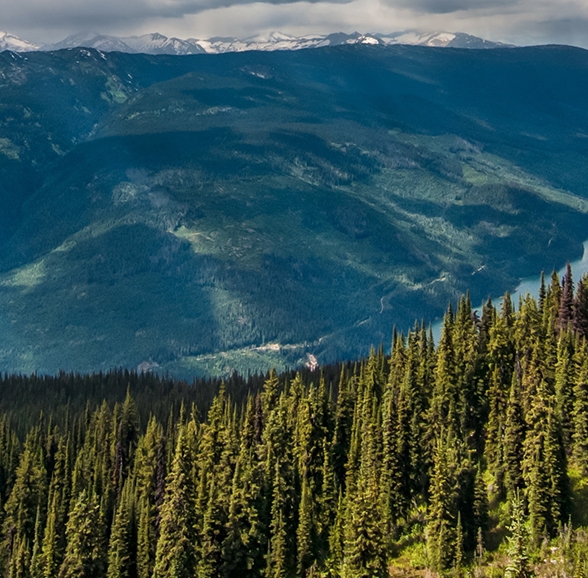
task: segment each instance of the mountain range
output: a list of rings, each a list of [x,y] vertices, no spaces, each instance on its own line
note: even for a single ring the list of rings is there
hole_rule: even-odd
[[[470,289],[474,303],[516,287],[520,279],[581,256],[588,226],[588,109],[588,51],[566,47],[432,50],[424,47],[361,44],[303,50],[184,56],[108,53],[82,47],[57,52],[0,53],[0,370],[5,371],[103,370],[115,366],[154,368],[177,375],[220,374],[348,358],[366,352],[374,341],[389,343],[393,325],[403,328],[440,317],[448,302]]]
[[[278,32],[241,39],[229,37],[215,37],[207,39],[188,39],[170,38],[158,33],[154,33],[131,37],[120,37],[92,32],[86,32],[72,35],[57,43],[41,45],[36,45],[0,31],[0,49],[21,52],[40,50],[47,51],[81,47],[92,48],[106,52],[113,52],[182,55],[205,53],[213,54],[254,50],[266,51],[279,50],[293,50],[350,44],[394,45],[399,44],[439,47],[468,48],[493,48],[506,46],[505,44],[489,41],[464,33],[406,31],[387,34],[335,33],[327,35],[320,35],[297,37]]]

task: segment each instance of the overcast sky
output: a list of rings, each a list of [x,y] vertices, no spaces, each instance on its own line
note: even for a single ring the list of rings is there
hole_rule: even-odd
[[[72,33],[89,30],[120,35],[139,34],[156,31],[169,36],[206,38],[217,35],[243,37],[276,30],[294,34],[339,32],[390,32],[411,29],[425,30],[462,31],[492,40],[521,44],[560,43],[588,47],[588,0],[347,0],[300,2],[285,0],[254,2],[247,0],[0,0],[0,28],[34,42],[55,42]]]

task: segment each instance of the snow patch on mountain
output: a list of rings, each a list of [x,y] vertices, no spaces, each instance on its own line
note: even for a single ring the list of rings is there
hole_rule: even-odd
[[[123,40],[117,37],[109,35],[105,35],[89,31],[72,35],[57,43],[42,46],[40,50],[48,51],[80,47],[89,48],[93,48],[105,52],[112,52],[116,51],[123,52],[130,52],[129,48]]]
[[[168,54],[183,55],[203,53],[206,52],[202,47],[192,40],[184,40],[174,37],[170,38],[158,33],[153,33],[135,37],[130,37],[122,39],[132,52],[155,54]]]
[[[435,32],[426,32],[410,30],[391,33],[372,33],[366,34],[355,32],[349,34],[341,32],[321,35],[294,36],[280,32],[261,34],[242,39],[230,37],[215,37],[207,39],[188,38],[182,39],[173,37],[169,38],[162,34],[156,33],[121,38],[90,31],[72,35],[57,43],[40,47],[9,34],[0,32],[0,49],[7,49],[19,52],[34,50],[55,50],[81,47],[92,48],[105,52],[115,51],[133,53],[184,55],[204,53],[216,54],[230,52],[288,50],[295,50],[353,44],[382,45],[394,45],[399,44],[435,47],[476,48],[494,48],[507,45],[482,39],[465,33]]]
[[[20,39],[16,36],[0,30],[0,51],[8,50],[15,52],[25,52],[38,50],[39,46],[31,43],[25,40]]]
[[[398,44],[415,45],[435,47],[447,47],[455,38],[457,34],[443,32],[431,33],[422,33],[415,31],[405,31],[407,32],[395,33],[388,35],[382,35],[383,40],[388,44]]]

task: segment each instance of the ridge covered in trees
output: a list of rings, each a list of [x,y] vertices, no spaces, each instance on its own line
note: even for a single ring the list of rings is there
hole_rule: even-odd
[[[554,273],[548,287],[543,282],[538,299],[527,295],[515,307],[507,294],[498,309],[489,301],[478,316],[467,296],[447,312],[438,346],[422,324],[406,334],[395,333],[389,356],[382,347],[360,362],[319,370],[218,383],[188,384],[121,371],[93,376],[3,377],[0,426],[1,571],[7,578],[140,578],[333,576],[344,578],[424,575],[428,571],[455,576],[587,576],[588,563],[588,278],[582,279],[575,290],[570,269],[561,282]],[[38,397],[51,401],[40,415]],[[86,386],[89,402],[80,403]],[[126,387],[126,398],[116,400]]]
[[[294,367],[310,353],[323,363],[369,355],[370,344],[388,341],[393,323],[406,330],[417,319],[437,318],[468,289],[477,304],[487,295],[498,295],[547,266],[581,258],[588,225],[587,135],[588,51],[564,46],[523,47],[504,50],[431,50],[427,47],[349,45],[308,50],[184,56],[109,53],[83,48],[18,55],[0,53],[0,330],[0,369],[12,373],[56,373],[63,368],[87,374],[119,366],[134,367],[151,360],[178,378],[275,369]]]

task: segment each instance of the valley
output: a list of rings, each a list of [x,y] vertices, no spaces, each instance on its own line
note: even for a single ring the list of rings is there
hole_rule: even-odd
[[[102,52],[90,49],[0,54],[0,203],[0,368],[13,372],[93,371],[152,362],[177,376],[216,375],[304,365],[311,355],[323,363],[367,353],[374,340],[389,344],[393,325],[405,329],[421,318],[428,322],[440,317],[447,303],[470,289],[473,303],[515,288],[521,279],[581,257],[588,224],[588,190],[585,161],[588,150],[588,115],[583,101],[588,85],[588,51],[561,47],[479,50],[352,45],[293,52],[254,52],[176,57]]]

